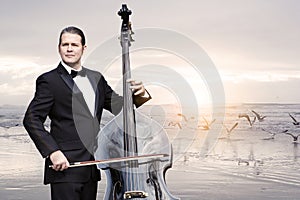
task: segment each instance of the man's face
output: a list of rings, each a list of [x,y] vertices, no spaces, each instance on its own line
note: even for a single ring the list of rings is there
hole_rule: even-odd
[[[64,33],[61,37],[61,43],[59,46],[59,53],[63,62],[64,62],[71,67],[75,69],[78,69],[81,65],[81,59],[83,52],[86,47],[81,44],[81,38],[79,35],[70,33]]]

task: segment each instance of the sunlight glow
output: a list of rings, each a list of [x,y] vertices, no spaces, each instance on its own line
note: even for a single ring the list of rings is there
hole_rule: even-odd
[[[237,84],[238,83],[250,81],[265,82],[279,82],[288,81],[292,79],[300,79],[300,71],[296,72],[282,71],[272,71],[268,72],[264,71],[248,72],[230,72],[230,73],[223,71],[220,72],[223,81],[227,81],[232,82]]]
[[[176,98],[176,91],[172,91],[170,94],[161,95],[161,92],[166,89],[174,87],[175,84],[179,84],[176,90],[183,90],[187,89],[186,86],[190,86],[194,93],[189,95],[193,96],[194,95],[197,99],[198,106],[199,105],[207,104],[211,103],[210,94],[209,88],[208,88],[206,83],[201,74],[195,70],[193,66],[188,63],[177,56],[166,52],[155,50],[142,50],[137,52],[130,52],[131,61],[132,77],[137,80],[143,81],[146,87],[152,88],[154,93],[152,94],[156,96],[155,102],[164,104],[165,103],[169,103],[172,98],[169,97],[171,93],[174,97],[172,103]],[[120,84],[121,80],[121,60],[122,59],[118,58],[110,65],[104,73],[112,87],[116,89],[119,93],[121,90]],[[188,85],[178,83],[179,80],[173,79],[167,74],[161,71],[153,71],[150,66],[161,66],[175,73],[183,79]],[[135,70],[146,67],[145,71],[141,73],[135,73]],[[170,79],[172,82],[169,83],[169,85],[161,85],[166,79]],[[164,71],[167,72],[168,70]]]

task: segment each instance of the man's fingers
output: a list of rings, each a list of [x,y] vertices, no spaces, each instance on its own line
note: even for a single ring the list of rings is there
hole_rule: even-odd
[[[56,171],[60,171],[61,167],[61,165],[53,165],[52,168]]]
[[[126,80],[128,81],[127,82],[132,84],[130,85],[142,85],[142,81],[137,81],[131,78]]]
[[[134,86],[130,86],[130,87],[134,93],[134,95],[138,95],[143,94],[145,93],[145,89],[144,88],[142,85],[136,85]]]
[[[67,163],[63,163],[61,166],[60,171],[62,171],[68,168],[68,164]]]
[[[57,171],[62,171],[68,168],[70,164],[69,163],[67,159],[64,155],[60,150],[53,152],[50,156],[50,160],[52,161],[53,165],[53,167],[52,168]]]
[[[131,85],[130,88],[134,90],[138,90],[143,88],[142,85]]]
[[[62,171],[68,168],[70,165],[67,161],[66,163],[57,164],[52,166],[53,169],[57,171]]]
[[[131,82],[132,84],[133,85],[142,85],[142,81],[135,81]]]
[[[145,90],[139,90],[135,92],[134,95],[140,95],[145,93]]]
[[[131,84],[130,88],[133,92],[135,96],[136,95],[143,96],[145,93],[145,89],[143,85],[142,81],[135,81],[134,79],[130,78],[131,79],[127,79],[127,82]]]
[[[127,78],[127,83],[131,83],[136,81],[135,80],[131,78],[129,78],[128,80]]]

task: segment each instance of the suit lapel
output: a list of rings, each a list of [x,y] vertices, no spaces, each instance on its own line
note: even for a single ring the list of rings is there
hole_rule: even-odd
[[[74,82],[74,81],[70,75],[68,73],[64,67],[60,64],[59,65],[57,68],[58,72],[60,76],[63,80],[65,83],[73,93],[79,93],[80,91],[79,89]]]
[[[88,112],[89,113],[90,113],[89,109],[85,101],[82,93],[72,78],[63,66],[60,64],[57,69],[60,76],[68,87],[72,92],[73,96],[73,99],[75,100],[77,99],[83,106]],[[74,104],[76,102],[73,102],[73,103]]]

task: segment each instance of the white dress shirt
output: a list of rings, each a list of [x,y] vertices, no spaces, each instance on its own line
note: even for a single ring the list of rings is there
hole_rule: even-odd
[[[73,78],[74,81],[77,86],[82,93],[86,103],[92,116],[95,116],[95,92],[87,76],[77,76]],[[81,66],[79,70],[76,70],[72,68],[62,61],[61,62],[61,63],[65,68],[68,72],[70,74],[71,74],[71,70],[78,71],[82,70],[82,68]]]

